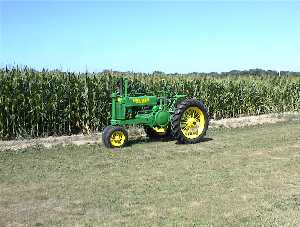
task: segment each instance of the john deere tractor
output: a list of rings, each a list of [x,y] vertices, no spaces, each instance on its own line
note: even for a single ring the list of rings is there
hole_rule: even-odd
[[[188,99],[186,95],[176,95],[169,97],[166,95],[159,97],[151,95],[134,95],[130,96],[128,93],[128,78],[121,78],[118,84],[118,91],[112,94],[112,114],[111,125],[106,127],[102,134],[102,139],[105,146],[111,148],[119,148],[125,146],[128,140],[128,133],[124,126],[135,125],[143,126],[147,135],[150,139],[157,138],[164,138],[169,137],[176,139],[180,143],[195,143],[200,142],[205,135],[208,127],[209,120],[208,113],[202,101],[194,99]]]

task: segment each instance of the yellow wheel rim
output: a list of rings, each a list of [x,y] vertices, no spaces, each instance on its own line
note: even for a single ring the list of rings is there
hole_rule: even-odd
[[[112,146],[117,147],[119,147],[123,145],[125,141],[126,136],[125,135],[122,131],[116,131],[114,132],[113,132],[110,138],[110,143],[111,141]]]
[[[203,112],[200,108],[196,107],[189,107],[189,108],[185,110],[181,118],[180,122],[180,126],[181,130],[185,137],[189,138],[190,139],[194,139],[200,136],[202,133],[204,129],[205,125],[205,116]]]
[[[153,130],[158,133],[158,134],[163,135],[167,132],[167,128],[161,127],[154,127]]]

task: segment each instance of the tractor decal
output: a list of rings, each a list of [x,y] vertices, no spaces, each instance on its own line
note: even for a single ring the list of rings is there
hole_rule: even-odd
[[[149,102],[150,100],[150,99],[146,97],[147,98],[134,98],[131,100],[135,103],[140,104],[145,104]]]

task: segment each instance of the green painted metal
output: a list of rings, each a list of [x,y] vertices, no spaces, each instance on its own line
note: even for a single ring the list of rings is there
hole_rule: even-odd
[[[128,78],[122,78],[119,82],[118,88],[118,92],[112,93],[112,114],[111,125],[118,125],[122,126],[131,125],[146,125],[152,127],[163,127],[169,124],[171,119],[171,115],[175,109],[178,102],[179,102],[186,98],[186,95],[177,95],[170,97],[165,96],[161,97],[144,95],[136,96],[130,96],[128,93]]]
[[[162,127],[166,126],[169,122],[169,120],[171,116],[170,112],[166,111],[160,111],[156,113],[155,116],[155,121],[157,125]]]

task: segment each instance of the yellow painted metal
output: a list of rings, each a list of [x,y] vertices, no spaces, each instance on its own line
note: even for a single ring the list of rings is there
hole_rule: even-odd
[[[164,135],[167,131],[167,128],[161,127],[155,127],[152,129],[160,135]]]
[[[205,116],[202,110],[198,107],[190,107],[186,109],[183,114],[180,121],[180,126],[181,130],[185,137],[189,138],[190,139],[194,139],[201,135],[204,129],[205,125]]]
[[[112,146],[117,147],[121,147],[124,143],[126,138],[125,134],[121,131],[117,131],[113,132],[110,138],[110,143],[111,141]]]

